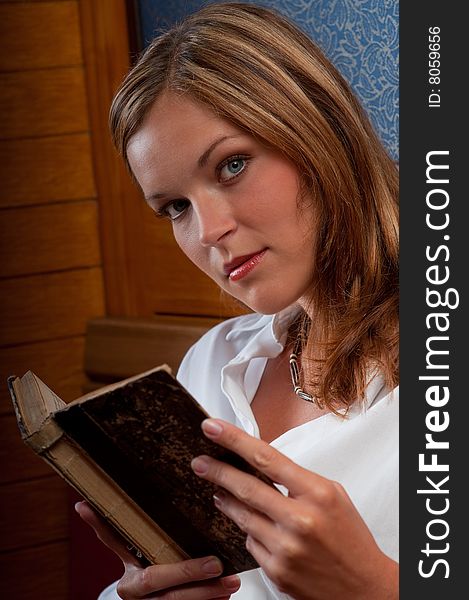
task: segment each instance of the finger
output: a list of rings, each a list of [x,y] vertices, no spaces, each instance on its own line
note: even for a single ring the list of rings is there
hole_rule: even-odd
[[[75,504],[75,510],[84,521],[93,528],[99,540],[117,555],[125,565],[130,565],[141,568],[141,564],[136,556],[133,555],[127,548],[127,544],[123,538],[101,517],[93,510],[87,502],[82,501]]]
[[[223,490],[219,490],[214,496],[214,502],[218,509],[234,521],[242,531],[246,533],[248,537],[252,537],[257,539],[261,539],[266,548],[274,550],[276,545],[278,544],[279,530],[275,523],[269,517],[251,508]]]
[[[219,600],[228,597],[239,590],[241,584],[238,576],[235,575],[226,577],[213,582],[205,583],[197,585],[197,587],[189,587],[178,589],[177,600],[204,600],[208,599]]]
[[[223,566],[220,560],[214,556],[207,556],[203,558],[197,558],[164,565],[153,565],[139,571],[130,572],[126,578],[126,588],[129,586],[134,594],[144,596],[151,593],[186,584],[202,581],[220,576],[223,570]]]
[[[324,478],[299,466],[265,442],[249,435],[234,425],[220,419],[205,419],[202,424],[202,430],[207,437],[222,446],[237,453],[255,468],[265,474],[275,482],[284,485],[289,490],[290,494],[296,496],[309,491],[315,484],[320,485]]]
[[[272,553],[258,540],[248,535],[246,541],[246,547],[249,552],[263,569],[266,570],[266,568],[270,563],[272,559]]]
[[[214,577],[213,573],[208,575],[204,570],[203,564],[207,562],[207,559],[196,559],[182,562],[169,565],[156,565],[138,570],[130,570],[120,581],[117,588],[118,595],[123,598],[143,598],[147,599],[165,597],[165,593],[178,600],[202,600],[219,598],[228,596],[238,590],[240,586],[240,580],[238,576],[234,575],[210,581],[197,581],[193,578],[201,578]],[[184,585],[183,581],[184,578],[189,580]]]
[[[120,598],[139,598],[147,600],[160,600],[167,597],[173,600],[229,600],[232,594],[238,591],[240,586],[239,581],[234,585],[227,583],[225,587],[221,581],[216,584],[196,585],[189,587],[172,588],[159,592],[151,593],[144,596],[136,596],[133,591],[128,592],[126,588],[119,585],[117,589]]]
[[[256,477],[225,463],[205,455],[192,459],[191,466],[196,475],[213,483],[229,492],[244,504],[266,515],[273,521],[281,521],[288,509],[288,499],[276,489],[265,483]]]

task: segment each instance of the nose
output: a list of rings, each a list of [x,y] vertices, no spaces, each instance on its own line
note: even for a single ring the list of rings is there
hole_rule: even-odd
[[[209,196],[205,195],[203,199],[193,203],[197,214],[198,224],[199,242],[204,246],[215,246],[236,230],[236,220],[229,203],[218,196]]]

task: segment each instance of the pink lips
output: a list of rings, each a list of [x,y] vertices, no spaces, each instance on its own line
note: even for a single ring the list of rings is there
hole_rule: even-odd
[[[243,278],[255,268],[262,259],[267,249],[247,255],[237,257],[232,261],[228,263],[225,263],[223,268],[225,275],[227,275],[231,281],[237,281]]]

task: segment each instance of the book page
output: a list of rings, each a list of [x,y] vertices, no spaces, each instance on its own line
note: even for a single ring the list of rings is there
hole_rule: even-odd
[[[11,385],[14,392],[13,402],[15,406],[15,410],[20,418],[22,428],[26,434],[31,434],[38,431],[46,420],[49,415],[57,410],[64,408],[67,405],[33,373],[29,370],[23,377],[14,379]]]

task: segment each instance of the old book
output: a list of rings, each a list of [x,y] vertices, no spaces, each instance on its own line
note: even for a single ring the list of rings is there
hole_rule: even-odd
[[[200,454],[208,454],[256,475],[271,485],[270,481],[235,454],[221,448],[203,436],[199,424],[208,416],[196,401],[173,376],[168,366],[164,365],[120,382],[106,386],[66,404],[31,371],[20,377],[10,377],[8,382],[21,434],[25,442],[75,488],[138,552],[149,563],[159,564],[208,555],[216,555],[223,561],[225,574],[245,571],[259,566],[245,548],[245,536],[235,524],[214,507],[215,486],[195,476],[190,467],[191,459]]]

